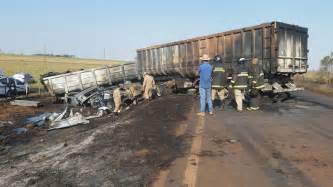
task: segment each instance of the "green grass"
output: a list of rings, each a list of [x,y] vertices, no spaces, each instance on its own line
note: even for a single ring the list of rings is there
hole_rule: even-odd
[[[52,57],[32,56],[10,55],[0,55],[0,68],[4,71],[7,76],[11,76],[16,73],[23,72],[30,73],[33,77],[36,82],[30,86],[35,89],[41,87],[40,81],[40,75],[44,74],[48,72],[63,72],[68,70],[71,71],[76,71],[82,69],[87,69],[92,68],[99,67],[103,65],[113,65],[117,64],[124,63],[123,61],[103,60],[88,59],[74,58]]]

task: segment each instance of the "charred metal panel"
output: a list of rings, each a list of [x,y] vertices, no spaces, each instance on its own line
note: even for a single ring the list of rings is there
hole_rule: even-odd
[[[138,69],[140,74],[144,70],[156,75],[172,75],[177,74],[189,78],[197,76],[197,70],[200,62],[198,58],[204,54],[208,54],[211,59],[216,55],[221,55],[226,63],[235,63],[240,57],[248,58],[252,58],[256,57],[263,64],[264,72],[269,74],[302,73],[306,72],[307,66],[307,42],[308,32],[306,28],[278,22],[272,22],[250,27],[244,28],[186,40],[159,45],[137,50],[139,56],[141,51],[146,51],[149,57],[147,61],[142,58],[137,58],[143,60],[137,64],[144,67]],[[157,60],[150,56],[158,49]]]
[[[286,25],[282,25],[277,28],[278,36],[278,46],[277,67],[277,71],[283,73],[302,73],[307,71],[307,41],[308,37],[307,30],[302,30],[291,27]]]
[[[92,87],[108,85],[114,84],[126,80],[131,80],[138,79],[138,71],[137,67],[138,67],[136,63],[126,63],[128,64],[114,66],[110,67],[111,66],[105,66],[98,68],[68,73],[51,76],[43,78],[43,82],[49,92],[55,95],[60,95],[66,93],[83,90]]]
[[[249,31],[247,31],[243,33],[243,40],[242,38],[243,42],[242,44],[243,50],[242,50],[243,52],[243,57],[246,58],[252,58],[252,50],[253,44],[252,40],[253,42],[252,35],[253,35],[251,30]]]

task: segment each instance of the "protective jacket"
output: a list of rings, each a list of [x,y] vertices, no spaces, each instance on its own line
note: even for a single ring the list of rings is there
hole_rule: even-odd
[[[233,69],[233,78],[231,82],[232,83],[235,85],[233,87],[236,89],[244,89],[248,88],[248,82],[249,70],[247,62],[242,64],[237,64]]]
[[[264,74],[262,68],[263,67],[259,64],[251,64],[249,67],[249,82],[251,86],[251,88],[254,88],[260,90],[264,88]]]
[[[145,75],[144,78],[143,85],[144,97],[146,99],[151,99],[152,95],[152,92],[155,87],[155,82],[153,77],[149,75]]]
[[[227,68],[224,63],[219,62],[215,62],[211,65],[213,65],[212,84],[212,88],[223,88],[227,87],[227,78],[228,74],[227,72]]]
[[[116,88],[113,92],[113,96],[114,104],[115,105],[114,108],[114,112],[119,113],[121,108],[121,93],[120,88]]]

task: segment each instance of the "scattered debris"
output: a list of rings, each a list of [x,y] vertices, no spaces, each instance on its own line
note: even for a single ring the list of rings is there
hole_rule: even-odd
[[[272,157],[276,159],[280,159],[282,156],[281,152],[273,152],[272,155]]]
[[[209,150],[202,150],[201,152],[197,153],[194,154],[200,157],[213,157],[217,156],[213,151]]]
[[[26,124],[32,124],[36,126],[41,126],[45,124],[49,117],[53,115],[53,113],[45,112],[47,113],[43,113],[39,115],[32,117],[31,117],[26,120]]]
[[[11,121],[0,121],[0,127],[3,127],[7,125],[13,125],[13,122]]]
[[[53,130],[58,129],[65,128],[81,124],[87,124],[90,122],[80,113],[78,112],[73,115],[71,114],[68,118],[64,119],[58,119],[58,118],[51,124],[49,129],[47,130]]]
[[[232,143],[237,143],[237,140],[233,139],[229,139],[228,142],[234,144]]]
[[[42,106],[40,102],[38,101],[22,100],[13,100],[15,101],[11,101],[10,104],[13,105],[19,106],[30,107],[38,107]]]
[[[238,142],[238,140],[228,137],[221,139],[217,137],[214,137],[210,140],[213,142],[217,144],[224,144],[226,143],[233,144]]]
[[[0,135],[0,142],[4,140],[6,137],[7,136]]]
[[[28,130],[26,128],[22,127],[21,128],[17,128],[12,131],[16,132],[16,134],[23,134],[27,132]]]
[[[282,169],[278,168],[273,170],[276,171],[274,172],[284,175],[286,174]]]
[[[95,115],[93,115],[86,117],[87,120],[101,117],[106,113],[109,113],[110,112],[110,108],[106,107],[100,107]]]

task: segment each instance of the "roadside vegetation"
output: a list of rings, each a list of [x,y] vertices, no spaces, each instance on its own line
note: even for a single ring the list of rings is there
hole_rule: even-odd
[[[333,96],[333,53],[332,51],[331,55],[323,57],[320,63],[320,69],[317,71],[310,71],[305,74],[296,76],[295,79],[298,85],[302,86],[309,90],[323,94],[330,96]]]
[[[3,70],[6,76],[11,76],[16,73],[23,72],[28,73],[32,75],[35,81],[30,86],[35,90],[41,88],[40,75],[44,74],[48,72],[58,72],[75,71],[83,69],[99,67],[105,65],[113,65],[117,64],[124,63],[123,61],[109,60],[105,60],[87,59],[68,57],[46,56],[40,56],[16,55],[0,54],[0,69]]]

